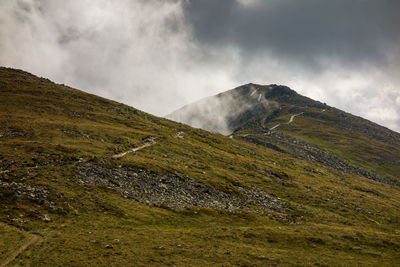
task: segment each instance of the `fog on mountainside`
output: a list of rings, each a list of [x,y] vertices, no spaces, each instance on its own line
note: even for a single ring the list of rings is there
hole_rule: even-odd
[[[187,105],[176,111],[166,116],[166,118],[190,125],[194,127],[204,129],[210,131],[228,135],[233,131],[244,115],[245,116],[250,116],[255,115],[255,112],[264,112],[268,109],[270,104],[265,99],[261,92],[258,92],[258,88],[250,83],[249,86],[245,87],[245,92],[241,90],[233,90],[219,94],[215,96],[211,96],[200,100],[192,104]]]

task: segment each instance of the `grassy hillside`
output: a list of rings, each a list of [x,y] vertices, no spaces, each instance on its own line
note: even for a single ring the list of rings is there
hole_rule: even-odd
[[[133,108],[37,77],[19,70],[0,68],[0,242],[0,260],[12,259],[10,265],[36,265],[47,266],[62,265],[85,266],[93,265],[190,266],[341,265],[360,265],[393,266],[400,264],[400,187],[377,182],[355,174],[340,172],[321,164],[296,158],[272,149],[197,129],[147,114]],[[143,148],[120,157],[115,156],[139,147]],[[28,244],[14,259],[12,252]]]
[[[400,180],[400,134],[363,119],[328,106],[315,106],[311,105],[316,101],[308,100],[312,104],[299,105],[296,97],[304,98],[300,96],[295,96],[291,103],[281,103],[279,109],[274,112],[274,116],[265,115],[254,118],[235,132],[237,135],[250,134],[262,139],[268,139],[269,142],[276,143],[273,137],[265,137],[265,133],[270,131],[279,132],[306,142],[316,146],[364,169],[387,177],[398,184]],[[288,123],[293,115],[295,116],[290,123]]]
[[[299,116],[293,124],[288,127],[283,127],[280,129],[284,132],[307,141],[327,150],[337,154],[346,159],[366,168],[368,168],[376,172],[392,177],[393,180],[400,181],[400,144],[393,144],[374,139],[349,131],[332,126],[330,122],[319,118],[312,117],[312,113],[309,115]],[[331,111],[328,111],[323,115],[328,116],[335,114]]]

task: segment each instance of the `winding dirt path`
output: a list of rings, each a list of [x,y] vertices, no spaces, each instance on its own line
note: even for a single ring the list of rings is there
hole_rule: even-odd
[[[305,112],[302,112],[291,116],[290,119],[287,124],[290,124],[292,121],[293,123],[293,121],[295,117],[303,114]]]
[[[270,130],[272,130],[280,126],[280,123],[276,125],[269,129]]]
[[[35,235],[28,237],[26,241],[23,243],[21,247],[8,256],[0,266],[1,267],[5,267],[15,259],[24,251],[31,245],[35,243],[40,240],[40,237],[36,235]]]
[[[295,117],[303,114],[305,112],[303,112],[296,114],[292,115],[287,123],[284,124],[288,124],[292,123]],[[281,125],[279,122],[278,124],[269,129],[270,130],[271,130],[275,129]]]
[[[154,137],[151,137],[142,145],[138,147],[130,149],[130,150],[114,155],[111,157],[117,159],[122,157],[130,153],[136,152],[142,149],[153,145],[157,143]]]

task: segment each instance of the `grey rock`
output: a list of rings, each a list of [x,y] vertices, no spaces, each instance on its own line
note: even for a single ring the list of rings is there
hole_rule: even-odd
[[[135,199],[140,202],[150,204],[168,207],[175,210],[183,210],[189,207],[202,207],[227,210],[233,212],[244,210],[262,213],[270,211],[281,212],[285,212],[289,209],[287,205],[284,201],[257,188],[247,188],[235,186],[240,195],[236,195],[222,191],[216,188],[202,183],[188,176],[169,173],[158,173],[135,167],[107,168],[102,166],[95,162],[91,162],[78,166],[76,178],[79,184],[89,184],[103,186],[110,188],[117,191],[122,195],[126,197]]]

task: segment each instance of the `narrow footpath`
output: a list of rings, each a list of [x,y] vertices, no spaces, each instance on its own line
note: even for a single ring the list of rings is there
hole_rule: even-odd
[[[116,159],[121,158],[130,153],[136,152],[140,150],[153,145],[157,143],[154,137],[151,137],[147,139],[144,144],[138,147],[130,149],[130,150],[114,155],[111,157]]]
[[[28,237],[26,241],[22,244],[20,248],[15,251],[9,256],[7,257],[3,263],[1,263],[0,267],[5,267],[15,259],[31,245],[35,243],[40,240],[39,236],[35,235]]]
[[[292,115],[287,123],[284,124],[288,124],[292,123],[295,117],[303,114],[305,112],[303,112],[296,114]],[[275,129],[281,125],[279,122],[278,124],[269,129],[270,130],[271,130]]]

